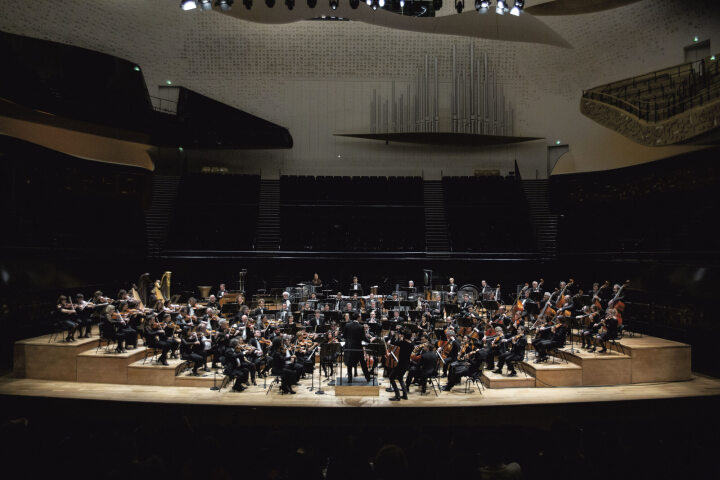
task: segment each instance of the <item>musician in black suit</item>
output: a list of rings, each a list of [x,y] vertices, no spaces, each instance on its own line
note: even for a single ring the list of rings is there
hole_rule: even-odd
[[[390,382],[396,396],[389,399],[392,401],[398,401],[401,399],[407,400],[408,389],[403,378],[409,367],[410,357],[413,347],[411,343],[406,339],[402,330],[396,330],[391,333],[392,337],[390,341],[391,345],[399,347],[395,353],[397,360],[397,364],[390,373],[389,378]],[[402,397],[401,395],[395,380],[399,380],[402,391]]]
[[[218,300],[222,298],[227,292],[226,287],[224,283],[222,283],[219,285],[219,289],[216,295],[216,297]]]
[[[311,327],[318,327],[324,325],[325,321],[324,316],[322,315],[320,310],[315,310],[313,315],[308,322],[308,326]]]
[[[346,325],[344,330],[345,346],[345,362],[348,372],[348,382],[352,383],[353,379],[352,370],[359,362],[366,380],[369,382],[371,378],[367,366],[362,350],[362,341],[367,339],[365,332],[364,327],[358,323],[357,318],[355,318]]]
[[[146,326],[144,337],[148,347],[161,350],[161,354],[157,361],[164,365],[168,366],[167,357],[167,353],[173,348],[173,344],[167,340],[167,334],[160,324],[155,316],[147,327]]]
[[[506,352],[500,355],[496,370],[494,370],[494,373],[501,373],[503,365],[507,363],[507,368],[510,376],[517,376],[513,363],[523,361],[525,349],[527,345],[527,340],[525,334],[525,327],[521,325],[518,328],[518,332],[517,336],[512,337],[509,343],[509,350]]]
[[[198,376],[198,368],[205,365],[205,358],[197,352],[200,347],[200,342],[195,331],[189,331],[184,334],[181,340],[180,351],[180,358],[187,361],[192,364],[192,375]]]
[[[443,350],[449,350],[449,352],[444,360],[442,378],[447,376],[448,369],[451,364],[457,361],[460,345],[456,337],[455,331],[451,329],[447,329],[446,332],[447,337],[450,347],[447,346],[443,347]]]
[[[223,359],[224,373],[230,377],[235,379],[232,390],[235,392],[242,392],[246,388],[242,385],[248,381],[249,371],[246,364],[245,358],[240,346],[242,342],[237,338],[233,338],[229,343],[229,347],[224,351]]]
[[[605,330],[595,336],[595,344],[589,351],[593,353],[598,345],[603,346],[599,353],[604,353],[607,351],[606,342],[616,339],[618,334],[618,326],[619,324],[616,310],[612,308],[608,308],[606,312],[606,316],[600,323],[599,328],[605,327]]]
[[[357,276],[353,276],[352,282],[349,287],[349,295],[352,295],[353,293],[362,294],[362,285],[358,283],[358,278]]]
[[[451,299],[457,296],[458,290],[459,288],[457,284],[455,284],[455,279],[451,276],[449,279],[449,284],[446,286],[447,296]]]
[[[426,342],[422,348],[422,353],[419,361],[417,370],[415,373],[415,377],[420,381],[421,391],[422,394],[426,393],[426,387],[428,378],[429,378],[436,374],[438,359],[437,352],[431,350],[430,342]]]
[[[462,301],[461,299],[459,307],[463,312],[467,312],[470,306],[475,304],[474,303],[469,297],[469,294],[465,293],[467,294],[463,294]]]
[[[560,322],[552,326],[550,331],[551,333],[551,338],[547,340],[541,340],[537,342],[533,342],[533,346],[537,351],[538,357],[535,361],[536,364],[547,360],[548,356],[547,353],[548,349],[559,348],[565,345],[567,333],[567,329],[564,324]]]
[[[393,311],[393,315],[389,320],[389,321],[397,323],[403,323],[405,322],[405,318],[401,316],[400,317],[400,312],[399,310],[395,310]]]
[[[70,303],[66,296],[62,295],[58,299],[56,309],[54,313],[57,323],[67,330],[67,336],[65,340],[68,342],[75,340],[74,336],[78,326],[77,317],[77,313]]]
[[[281,391],[285,393],[295,394],[296,392],[292,389],[292,385],[297,382],[297,375],[294,369],[290,367],[290,363],[294,363],[294,357],[290,356],[285,347],[281,336],[276,336],[272,341],[269,354],[272,364],[272,374],[280,377],[281,381]]]

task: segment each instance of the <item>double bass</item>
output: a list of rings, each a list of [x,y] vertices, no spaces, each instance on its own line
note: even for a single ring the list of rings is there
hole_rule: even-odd
[[[627,279],[624,284],[619,288],[617,294],[613,298],[608,304],[608,308],[614,308],[617,312],[617,316],[618,324],[622,326],[622,313],[624,312],[625,306],[624,302],[618,300],[624,289],[631,282]]]

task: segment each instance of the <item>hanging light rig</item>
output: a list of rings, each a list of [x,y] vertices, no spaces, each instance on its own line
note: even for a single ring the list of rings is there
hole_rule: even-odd
[[[496,14],[501,15],[508,13],[514,16],[518,16],[523,12],[525,0],[514,0],[513,6],[509,7],[512,0],[497,0],[495,7]],[[186,11],[190,10],[209,11],[213,9],[213,0],[181,0],[180,5],[181,9]],[[481,14],[487,13],[491,8],[493,4],[492,0],[474,0],[474,6],[476,11]],[[231,10],[234,0],[214,0],[214,6],[224,12]],[[374,11],[385,8],[387,0],[365,0],[366,5]],[[411,7],[414,3],[410,0],[390,1],[390,11],[395,10],[399,7],[402,13],[408,2]],[[457,13],[461,14],[465,7],[465,0],[454,0]],[[296,0],[285,0],[284,2],[288,10],[294,10]],[[329,9],[336,10],[339,6],[339,0],[329,0]],[[347,0],[352,9],[357,9],[362,0]],[[247,11],[253,7],[253,0],[241,0]],[[433,0],[433,7],[435,11],[439,11],[442,5],[441,0]],[[276,0],[265,0],[266,7],[271,8],[275,6]],[[315,8],[318,0],[306,0],[309,8]]]

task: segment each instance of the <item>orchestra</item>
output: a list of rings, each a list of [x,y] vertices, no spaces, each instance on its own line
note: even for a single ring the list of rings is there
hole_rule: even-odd
[[[573,280],[561,281],[553,291],[544,291],[542,279],[518,285],[515,293],[502,299],[500,285],[491,288],[483,279],[481,287],[459,286],[451,276],[441,290],[418,289],[411,280],[389,292],[378,292],[378,286],[369,288],[366,296],[357,276],[353,276],[347,292],[323,290],[317,273],[299,289],[289,287],[274,295],[255,295],[246,302],[245,292],[228,291],[222,283],[216,293],[201,299],[170,296],[169,279],[163,282],[164,295],[156,284],[120,290],[115,300],[96,290],[88,302],[82,294],[59,296],[54,313],[57,327],[67,332],[66,342],[89,337],[93,325],[99,325],[101,337],[114,341],[118,355],[141,344],[155,350],[158,364],[168,365],[168,358],[180,358],[192,375],[201,376],[222,366],[224,374],[234,381],[232,390],[239,393],[268,375],[276,376],[282,393],[294,394],[299,380],[314,372],[316,356],[320,358],[319,371],[330,378],[342,356],[349,384],[355,382],[358,363],[367,382],[384,367],[392,402],[407,399],[410,386],[418,384],[424,394],[429,378],[439,374],[448,380],[442,390],[449,391],[465,377],[476,379],[485,371],[512,377],[517,375],[516,366],[523,361],[530,344],[536,353],[535,363],[544,363],[555,350],[564,349],[569,334],[576,330],[582,349],[591,354],[606,354],[609,341],[616,339],[622,330],[622,312],[625,308],[624,283],[593,283],[586,296]],[[371,344],[384,343],[383,354],[377,354]]]

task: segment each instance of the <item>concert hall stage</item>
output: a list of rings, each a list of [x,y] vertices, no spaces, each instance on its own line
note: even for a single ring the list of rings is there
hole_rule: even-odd
[[[619,340],[609,354],[590,353],[566,346],[548,363],[534,364],[534,353],[531,349],[516,378],[495,374],[486,370],[478,383],[462,381],[450,392],[434,391],[428,383],[427,393],[421,396],[419,387],[412,385],[408,401],[388,402],[392,394],[385,391],[388,381],[380,376],[380,395],[339,396],[322,376],[323,395],[316,394],[320,377],[317,366],[314,378],[308,377],[295,387],[296,395],[282,395],[277,388],[267,391],[274,377],[269,376],[238,394],[226,386],[218,391],[209,388],[223,384],[223,373],[218,370],[195,377],[188,374],[182,361],[171,361],[169,366],[156,365],[150,358],[144,362],[145,348],[141,346],[125,354],[105,353],[103,349],[97,350],[97,336],[68,344],[45,336],[17,342],[15,346],[15,375],[0,378],[0,395],[16,403],[89,402],[94,403],[121,402],[125,408],[157,406],[182,411],[186,408],[240,407],[251,408],[257,422],[268,414],[274,421],[295,422],[294,415],[337,417],[349,408],[363,407],[363,414],[350,414],[354,421],[370,421],[374,418],[411,419],[418,412],[436,411],[444,422],[491,422],[495,411],[513,409],[523,412],[523,417],[537,408],[555,410],[555,417],[562,417],[572,412],[581,412],[591,404],[593,412],[604,410],[611,412],[620,405],[634,405],[633,411],[642,414],[648,407],[666,401],[715,401],[720,395],[720,380],[690,372],[690,345],[647,336],[629,337]]]

